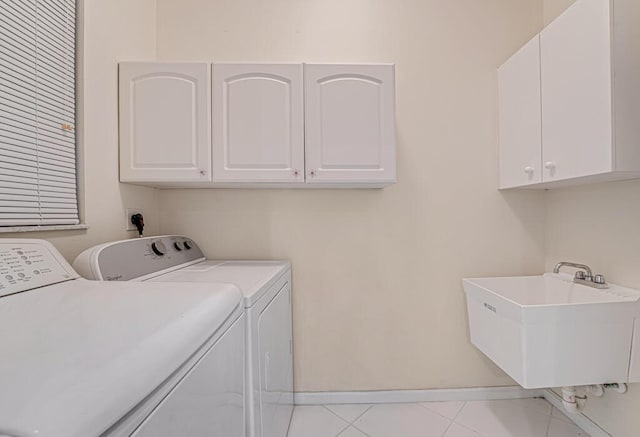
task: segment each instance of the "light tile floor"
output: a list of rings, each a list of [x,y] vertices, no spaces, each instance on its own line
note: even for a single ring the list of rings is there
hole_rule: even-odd
[[[295,408],[288,437],[468,437],[589,437],[586,433],[577,427],[561,412],[542,399],[520,399],[512,400],[413,403],[401,404],[299,406]]]

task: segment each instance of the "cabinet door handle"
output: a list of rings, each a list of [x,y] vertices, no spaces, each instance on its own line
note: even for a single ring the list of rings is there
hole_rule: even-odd
[[[528,174],[533,174],[535,170],[534,167],[530,166],[527,166],[524,168],[524,172]]]
[[[544,167],[549,170],[552,170],[556,168],[556,163],[552,161],[547,161],[546,163],[545,161]]]

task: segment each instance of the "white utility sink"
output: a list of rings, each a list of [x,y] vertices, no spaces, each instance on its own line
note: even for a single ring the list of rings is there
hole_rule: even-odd
[[[471,338],[472,343],[524,388],[539,388],[623,382],[640,382],[640,330],[636,321],[640,314],[640,292],[610,284],[609,289],[597,289],[574,283],[572,276],[565,274],[545,274],[541,276],[464,279],[463,284],[466,295]],[[634,337],[639,346],[634,347]]]

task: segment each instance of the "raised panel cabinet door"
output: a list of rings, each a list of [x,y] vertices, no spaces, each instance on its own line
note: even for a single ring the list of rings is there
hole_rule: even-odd
[[[351,65],[305,64],[305,139],[306,179],[308,183],[358,183],[387,184],[394,183],[396,179],[395,101],[394,65]]]
[[[609,172],[613,170],[612,101],[612,77],[610,5],[608,0],[579,0],[541,32],[541,61],[543,148],[543,181],[551,181]]]
[[[120,179],[124,182],[161,182],[186,181],[203,182],[211,180],[210,103],[210,65],[203,63],[121,63],[119,68],[120,84]]]
[[[212,115],[213,143],[213,182],[304,182],[304,144],[302,64],[213,64],[213,111]]]
[[[540,64],[540,41],[538,35],[508,60],[498,71],[499,98],[500,168],[500,188],[507,188],[527,185],[542,182],[541,103]]]

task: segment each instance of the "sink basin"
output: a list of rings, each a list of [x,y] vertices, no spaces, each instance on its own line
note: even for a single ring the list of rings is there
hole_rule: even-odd
[[[565,274],[545,274],[541,276],[463,279],[466,296],[471,338],[472,343],[524,388],[540,388],[623,382],[635,382],[640,376],[640,328],[636,327],[636,319],[640,314],[640,291],[610,284],[610,289],[597,289],[573,283],[572,276]],[[635,351],[633,342],[635,330],[639,346]]]

